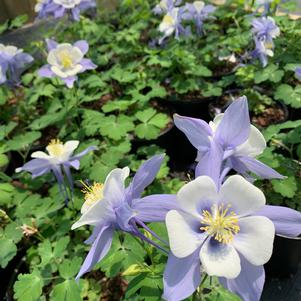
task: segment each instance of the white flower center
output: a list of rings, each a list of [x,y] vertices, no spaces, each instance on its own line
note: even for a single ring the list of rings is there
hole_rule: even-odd
[[[207,209],[202,211],[202,217],[201,224],[203,225],[200,229],[206,232],[216,240],[222,243],[227,244],[233,241],[234,237],[240,230],[238,223],[238,218],[234,211],[229,211],[231,206],[229,204],[226,208],[223,204],[218,206],[217,205],[213,205],[210,213]]]
[[[0,52],[2,52],[8,55],[13,56],[19,53],[23,52],[23,49],[18,49],[17,47],[8,45],[9,46],[6,46],[2,44],[0,44]]]

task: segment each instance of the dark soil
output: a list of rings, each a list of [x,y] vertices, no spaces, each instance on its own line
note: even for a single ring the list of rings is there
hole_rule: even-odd
[[[276,103],[266,108],[265,109],[260,115],[256,115],[251,118],[252,123],[260,127],[266,127],[272,124],[275,124],[280,123],[286,121],[287,118],[286,113],[282,107]]]

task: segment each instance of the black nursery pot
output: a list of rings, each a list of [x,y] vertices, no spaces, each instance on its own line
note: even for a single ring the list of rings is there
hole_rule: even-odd
[[[297,273],[300,263],[301,265],[301,237],[293,239],[287,237],[281,236],[276,236],[275,238],[274,245],[273,254],[269,262],[265,265],[265,269],[267,277],[274,278],[279,278],[288,277],[293,274]]]
[[[212,97],[204,98],[199,98],[185,99],[185,96],[182,97],[177,95],[173,95],[166,99],[164,104],[172,111],[180,115],[190,117],[198,118],[207,121],[211,118],[208,112],[208,105],[216,99],[216,98]]]

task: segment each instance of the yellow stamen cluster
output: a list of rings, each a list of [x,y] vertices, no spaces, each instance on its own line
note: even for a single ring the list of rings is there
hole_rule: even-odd
[[[171,26],[172,25],[174,24],[174,20],[173,17],[172,17],[169,15],[165,15],[163,19],[162,23],[164,23]]]
[[[70,68],[73,64],[72,58],[71,58],[70,54],[66,51],[61,51],[58,56],[59,56],[60,61],[63,67],[67,69],[68,68]]]
[[[91,186],[89,186],[82,182],[85,188],[81,191],[84,193],[85,205],[90,206],[103,198],[103,191],[104,185],[100,183],[95,183]]]
[[[202,214],[202,218],[201,222],[203,226],[200,229],[207,232],[211,236],[215,238],[218,241],[225,244],[232,242],[235,234],[237,234],[240,230],[238,223],[238,218],[234,211],[229,211],[231,206],[226,207],[223,205],[218,206],[214,205],[211,209],[211,213],[207,210],[203,210]]]
[[[64,152],[64,147],[62,142],[58,139],[52,139],[48,145],[47,148],[47,150],[51,156],[57,157],[62,155]]]

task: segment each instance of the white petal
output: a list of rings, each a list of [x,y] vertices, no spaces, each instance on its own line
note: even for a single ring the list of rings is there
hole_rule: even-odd
[[[229,177],[222,186],[220,190],[219,197],[220,202],[226,205],[231,205],[231,210],[235,212],[236,215],[247,215],[254,212],[258,210],[265,205],[266,201],[263,193],[260,189],[253,185],[242,177],[243,176],[235,175]]]
[[[112,211],[110,202],[108,200],[102,199],[94,204],[81,216],[79,220],[72,225],[71,229],[73,230],[83,225],[93,225],[95,226],[101,222],[109,220],[113,218],[113,213]]]
[[[52,157],[47,154],[41,151],[35,151],[37,152],[33,152],[31,155],[32,158],[49,159],[50,157]]]
[[[208,275],[213,276],[224,277],[230,279],[234,279],[240,274],[241,268],[240,262],[240,258],[238,254],[233,246],[228,244],[222,244],[217,242],[212,238],[205,242],[201,249],[200,254],[201,263],[204,269]]]
[[[186,213],[181,212],[174,210],[172,210],[167,213],[166,218],[166,223],[169,239],[170,244],[170,248],[172,252],[175,256],[179,258],[183,258],[188,256],[192,254],[202,243],[205,237],[199,230],[200,226],[199,220],[192,216]]]
[[[64,147],[64,152],[68,153],[70,156],[78,146],[79,145],[79,141],[75,140],[70,140],[72,141],[68,141],[64,144],[63,149]]]
[[[75,64],[79,63],[83,58],[84,56],[80,49],[77,47],[73,47],[70,53],[72,59]]]
[[[216,185],[210,177],[206,176],[200,176],[182,187],[177,194],[177,201],[184,211],[196,216],[200,216],[202,207],[202,205],[206,205],[216,203],[218,199],[218,194],[216,190]]]
[[[109,200],[113,203],[117,203],[121,200],[123,199],[125,192],[125,182],[124,184],[125,179],[129,176],[129,171],[130,171],[128,167],[122,168],[124,169],[117,168],[111,171],[107,177],[104,184],[104,189],[103,193],[105,198]]]
[[[266,142],[264,137],[261,133],[255,126],[251,125],[250,135],[248,139],[242,144],[237,147],[234,154],[254,157],[262,153],[266,147]]]
[[[51,66],[51,71],[56,75],[62,78],[66,78],[68,77],[67,73],[61,70],[60,67],[56,66]]]
[[[67,77],[73,76],[79,73],[82,69],[83,68],[82,65],[78,64],[76,65],[75,65],[72,67],[68,69],[65,69],[64,73],[68,76]]]
[[[273,222],[267,218],[263,216],[250,216],[248,217],[242,218],[239,220],[240,232],[236,235],[234,239],[233,244],[237,251],[243,255],[251,264],[256,265],[262,265],[266,263],[270,258],[272,254],[274,237],[275,235],[275,228]]]

